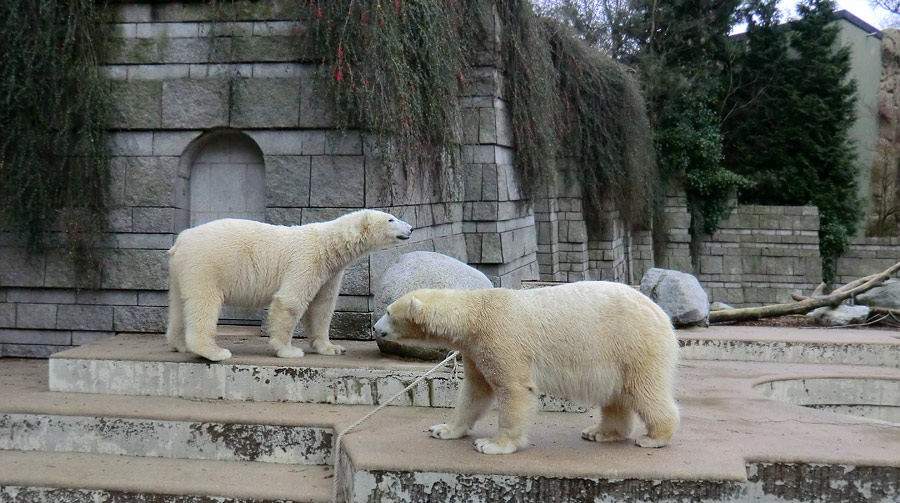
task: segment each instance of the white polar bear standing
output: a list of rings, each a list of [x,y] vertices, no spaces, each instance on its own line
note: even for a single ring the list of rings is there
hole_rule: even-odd
[[[476,439],[475,449],[486,454],[509,454],[526,444],[526,429],[535,407],[538,392],[577,400],[602,407],[602,422],[581,432],[584,439],[601,442],[622,440],[631,436],[634,412],[642,419],[649,431],[635,440],[641,447],[661,447],[668,442],[680,422],[672,387],[680,348],[668,316],[646,296],[624,284],[587,281],[531,290],[488,289],[482,290],[417,290],[395,301],[374,327],[376,336],[392,340],[412,339],[457,348],[463,355],[465,374],[453,419],[447,424],[434,425],[429,431],[434,438],[449,439],[465,437],[496,396],[499,402],[499,432],[494,438]]]
[[[214,338],[219,314],[223,304],[246,307],[269,307],[267,323],[269,342],[279,357],[302,357],[304,352],[290,344],[293,332],[302,316],[312,349],[318,353],[331,355],[343,353],[345,348],[329,343],[329,329],[344,270],[353,261],[377,250],[409,238],[413,227],[390,214],[373,210],[360,210],[330,221],[291,227],[272,225],[249,220],[227,219],[216,220],[181,232],[169,253],[170,274],[168,343],[177,351],[189,351],[213,361],[231,358],[231,352],[216,345]]]

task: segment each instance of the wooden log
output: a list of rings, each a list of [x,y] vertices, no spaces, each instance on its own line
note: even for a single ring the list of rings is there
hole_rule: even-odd
[[[864,292],[882,283],[900,269],[900,261],[883,272],[865,277],[854,281],[838,289],[826,296],[809,298],[790,304],[778,304],[758,307],[716,311],[710,312],[709,319],[710,323],[749,321],[764,318],[807,313],[820,307],[835,306],[854,295]]]

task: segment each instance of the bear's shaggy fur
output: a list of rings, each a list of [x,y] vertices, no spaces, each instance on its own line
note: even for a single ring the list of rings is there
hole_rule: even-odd
[[[373,210],[360,210],[330,221],[290,227],[271,225],[249,220],[233,219],[216,220],[181,232],[169,253],[170,274],[168,343],[177,351],[189,351],[214,362],[232,357],[230,351],[216,345],[214,338],[218,317],[223,304],[248,307],[269,306],[267,323],[269,342],[279,357],[302,357],[303,350],[291,346],[292,335],[301,315],[313,350],[319,353],[331,355],[343,353],[345,348],[329,343],[329,329],[344,269],[353,261],[371,252],[409,238],[412,226],[387,213]]]
[[[602,442],[626,439],[631,434],[634,412],[644,421],[648,433],[634,440],[642,447],[661,447],[669,441],[680,419],[673,395],[673,383],[679,348],[670,320],[658,306],[638,291],[618,283],[588,281],[531,290],[488,289],[471,291],[451,290],[417,290],[395,301],[375,326],[375,336],[394,340],[411,339],[452,347],[463,353],[465,373],[454,418],[447,424],[434,425],[429,432],[435,438],[453,439],[465,436],[496,397],[499,402],[499,432],[494,438],[476,439],[475,449],[486,454],[508,454],[526,444],[526,430],[540,392],[602,406],[602,422],[581,432],[584,439]]]

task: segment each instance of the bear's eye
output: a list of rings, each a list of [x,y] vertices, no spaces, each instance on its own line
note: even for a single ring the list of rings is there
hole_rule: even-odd
[[[394,222],[394,219],[389,219],[388,222],[391,223],[389,222]]]

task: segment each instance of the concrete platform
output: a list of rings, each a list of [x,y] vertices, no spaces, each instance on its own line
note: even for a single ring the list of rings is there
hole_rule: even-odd
[[[502,459],[473,455],[471,440],[443,441],[427,439],[424,432],[433,420],[414,409],[390,409],[344,440],[354,477],[354,501],[366,501],[372,494],[409,494],[407,501],[464,501],[463,494],[475,494],[484,502],[514,495],[528,501],[544,501],[533,494],[552,494],[605,501],[896,501],[900,495],[900,425],[831,413],[768,399],[752,389],[760,383],[786,379],[841,375],[852,378],[900,379],[898,370],[865,367],[717,362],[685,362],[680,368],[678,399],[682,414],[682,426],[670,446],[656,450],[641,449],[627,442],[600,444],[583,441],[578,432],[598,418],[592,413],[583,415],[545,413],[536,418],[528,448]],[[490,435],[494,424],[476,426],[475,436]],[[427,496],[436,491],[441,497]]]
[[[779,328],[719,325],[703,329],[698,328],[677,331],[682,346],[681,355],[683,359],[699,360],[776,362],[783,363],[827,363],[853,365],[874,365],[900,368],[900,332],[887,330],[865,330],[842,328]]]
[[[259,336],[259,327],[220,326],[217,342],[233,351],[234,357],[223,362],[210,362],[195,355],[170,351],[161,335],[123,334],[58,353],[50,357],[50,387],[51,391],[181,397],[185,398],[339,404],[344,405],[378,405],[401,390],[435,364],[426,362],[398,359],[382,356],[374,342],[358,341],[341,341],[348,353],[337,356],[325,356],[312,353],[296,359],[275,358],[265,338]],[[398,406],[453,407],[461,374],[454,377],[452,367],[447,367],[435,373],[392,404]],[[565,400],[542,395],[542,410],[583,412],[586,408]]]
[[[788,403],[797,393],[785,391],[803,382],[812,390],[831,379],[893,385],[900,382],[898,366],[828,365],[686,360],[679,367],[677,394],[683,422],[670,446],[650,451],[627,442],[599,444],[581,440],[579,431],[600,419],[593,410],[582,414],[541,412],[534,419],[528,447],[512,455],[499,457],[478,454],[471,446],[472,438],[444,442],[427,437],[426,428],[449,418],[449,409],[423,407],[388,407],[343,439],[338,479],[347,501],[449,502],[476,501],[867,501],[900,502],[900,424],[832,412],[849,412],[840,408],[810,408]],[[5,449],[80,450],[78,456],[143,455],[169,456],[179,463],[221,463],[227,467],[245,463],[260,471],[265,467],[326,469],[328,465],[310,466],[289,463],[331,463],[333,455],[328,446],[333,435],[370,410],[372,406],[186,399],[162,396],[105,395],[46,391],[48,362],[0,359],[0,415],[17,417],[0,434]],[[164,356],[171,365],[225,366],[194,361],[188,356],[160,350],[150,337],[142,347],[127,337],[80,349],[110,358],[128,355],[122,362],[154,362]],[[283,372],[298,376],[310,368],[352,371],[348,362],[391,373],[394,365],[414,376],[429,365],[384,359],[359,346],[343,359],[308,355],[309,366]],[[237,362],[251,369],[285,362],[256,352],[254,336],[244,346],[234,345]],[[790,329],[754,329],[758,340],[805,340],[816,345],[813,331]],[[9,489],[49,483],[0,469],[0,501],[11,501]],[[895,351],[889,340],[895,333],[856,330],[838,337],[855,337]],[[252,501],[250,492],[237,489],[212,493],[226,501]],[[495,412],[475,429],[474,436],[488,436],[496,430]],[[75,349],[49,362],[87,362],[87,354]],[[142,379],[137,375],[87,374],[92,381]],[[122,486],[109,482],[92,482],[88,489],[112,494]],[[58,487],[85,488],[62,473]],[[159,438],[180,431],[170,447],[160,448]],[[49,501],[79,501],[54,492]],[[62,456],[55,453],[8,451],[25,455]],[[181,379],[206,379],[206,374],[188,373]],[[244,448],[234,450],[231,438],[241,439]],[[257,477],[243,477],[242,482],[251,488]],[[293,496],[299,501],[322,488]],[[308,441],[302,431],[319,431]],[[141,469],[129,472],[131,477],[143,477]],[[23,427],[40,416],[33,429]],[[228,461],[203,460],[214,455]],[[100,424],[111,425],[98,436]],[[169,495],[159,501],[180,501]],[[206,490],[194,485],[186,492]],[[102,462],[95,470],[107,470]]]
[[[330,467],[320,466],[271,465],[262,463],[207,461],[100,455],[95,454],[0,451],[0,502],[60,502],[167,502],[190,503],[271,502],[324,503],[330,501],[332,476]]]

